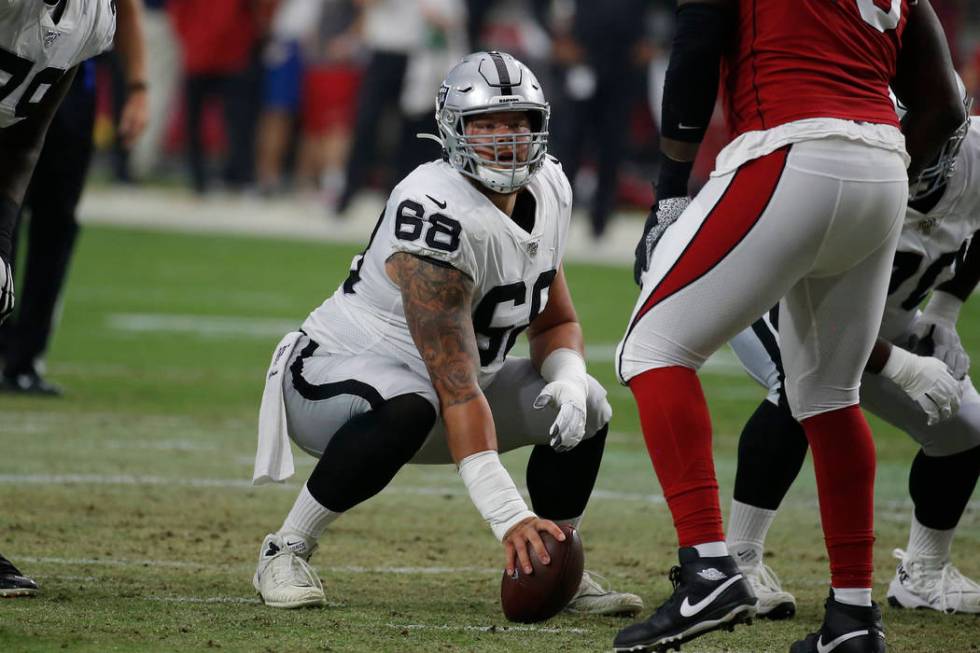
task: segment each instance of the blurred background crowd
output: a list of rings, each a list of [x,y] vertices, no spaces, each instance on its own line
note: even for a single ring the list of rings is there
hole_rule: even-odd
[[[97,73],[96,168],[102,178],[125,184],[188,185],[195,194],[230,193],[265,198],[297,193],[314,196],[326,215],[342,219],[360,193],[383,193],[419,163],[438,157],[438,144],[416,138],[418,132],[434,133],[434,95],[446,70],[466,52],[481,49],[504,49],[526,62],[541,80],[552,105],[551,148],[574,183],[578,207],[589,216],[592,236],[601,238],[615,210],[644,209],[650,203],[657,144],[657,114],[672,30],[674,3],[670,0],[224,0],[145,0],[143,27],[147,47],[148,123],[145,133],[130,149],[114,136],[123,104],[123,64],[113,52],[99,59]],[[955,62],[972,93],[980,92],[980,3],[969,0],[933,0],[949,37]],[[727,136],[718,114],[694,174],[703,181]]]

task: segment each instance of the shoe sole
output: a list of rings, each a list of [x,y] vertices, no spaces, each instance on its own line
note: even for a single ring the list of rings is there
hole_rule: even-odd
[[[737,625],[751,625],[756,612],[756,605],[738,605],[719,619],[700,622],[688,629],[675,635],[665,637],[648,644],[638,644],[627,647],[614,648],[614,653],[665,653],[671,650],[681,651],[681,645],[710,632],[725,629],[732,633]]]
[[[911,606],[904,605],[901,601],[894,596],[887,596],[887,602],[890,607],[903,610],[927,610],[937,612],[941,614],[980,614],[976,612],[972,612],[967,610],[948,610],[944,611],[926,604],[915,605]]]
[[[969,610],[942,610],[923,601],[900,585],[893,581],[890,585],[887,595],[887,602],[890,607],[897,609],[922,610],[929,610],[943,614],[978,614]]]
[[[291,609],[314,608],[322,607],[326,605],[325,599],[310,601],[288,602],[268,602],[260,597],[260,599],[265,606],[280,609]]]
[[[796,607],[795,603],[785,602],[777,605],[764,613],[760,611],[756,613],[756,617],[773,621],[785,620],[793,618],[796,613]]]
[[[40,591],[37,589],[4,589],[0,591],[0,598],[9,598],[30,597],[35,595]]]

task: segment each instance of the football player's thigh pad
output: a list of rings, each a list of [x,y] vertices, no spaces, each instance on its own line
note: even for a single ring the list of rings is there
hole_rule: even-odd
[[[422,377],[395,359],[367,354],[352,356],[316,353],[302,359],[302,370],[297,370],[296,360],[302,348],[298,346],[284,378],[283,385],[289,435],[298,446],[309,454],[319,457],[335,433],[353,417],[371,410],[385,400],[407,394],[417,394],[430,401],[438,412],[438,400],[429,379]]]

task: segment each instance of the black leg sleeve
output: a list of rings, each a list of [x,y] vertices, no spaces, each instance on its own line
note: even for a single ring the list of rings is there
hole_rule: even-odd
[[[803,428],[792,416],[786,405],[777,406],[768,401],[763,401],[745,425],[739,440],[738,459],[734,493],[734,499],[742,503],[769,510],[776,510],[801,469],[808,448],[808,444]]]
[[[608,424],[590,438],[582,442],[570,451],[558,453],[548,445],[536,445],[531,453],[526,470],[526,482],[533,509],[539,517],[552,520],[564,520],[576,518],[583,514],[594,486],[600,465],[608,430]]]
[[[948,530],[956,527],[966,507],[975,488],[980,470],[980,446],[951,456],[934,457],[928,456],[920,450],[913,462],[909,477],[909,492],[915,507],[915,516],[919,523],[929,528],[939,530]]]
[[[376,409],[353,418],[338,431],[330,441],[307,483],[308,490],[321,505],[334,512],[344,512],[380,492],[391,480],[400,468],[409,461],[423,444],[436,419],[435,409],[427,400],[417,395],[411,394],[399,396],[387,401]]]

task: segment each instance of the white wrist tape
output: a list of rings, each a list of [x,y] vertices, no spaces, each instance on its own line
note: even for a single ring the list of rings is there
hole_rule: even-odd
[[[482,516],[490,525],[498,541],[502,541],[507,532],[517,523],[535,515],[528,508],[509,474],[500,462],[498,452],[491,450],[487,450],[466,457],[459,464],[459,473],[468,491],[472,501]]]
[[[957,322],[962,307],[964,302],[957,297],[949,293],[937,290],[933,292],[924,310],[924,314],[934,318],[946,320],[953,324]]]
[[[910,369],[910,365],[914,360],[915,355],[910,353],[899,347],[893,345],[890,351],[889,357],[882,369],[880,375],[893,381],[901,387],[905,387],[909,380],[912,373]]]
[[[541,376],[548,382],[559,380],[580,384],[588,392],[588,381],[585,360],[579,352],[568,348],[559,348],[550,352],[541,365]]]

